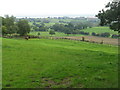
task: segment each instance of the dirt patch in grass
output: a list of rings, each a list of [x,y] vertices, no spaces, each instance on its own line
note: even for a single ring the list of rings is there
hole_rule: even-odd
[[[65,78],[59,83],[65,85],[70,85],[71,83],[71,82],[70,78]]]
[[[53,86],[65,86],[69,88],[71,87],[71,78],[65,78],[63,79],[59,82],[54,82],[56,81],[49,79],[51,78],[42,78],[41,84],[44,86],[46,87],[44,88],[51,88]]]

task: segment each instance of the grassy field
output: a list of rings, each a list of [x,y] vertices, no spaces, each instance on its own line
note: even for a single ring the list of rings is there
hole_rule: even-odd
[[[2,38],[0,38],[0,90],[2,87]]]
[[[93,32],[98,33],[102,33],[109,32],[111,34],[118,34],[118,32],[113,30],[109,29],[109,27],[92,27],[94,28],[89,28],[81,31],[92,33]]]
[[[38,39],[32,39],[28,40],[20,39],[3,39],[3,57],[2,55],[3,61],[3,88],[41,88],[39,87],[48,88],[65,88],[69,87],[80,88],[113,88],[118,87],[118,56],[117,58],[118,51],[118,47],[114,46],[97,44],[90,43],[77,41],[63,40]]]

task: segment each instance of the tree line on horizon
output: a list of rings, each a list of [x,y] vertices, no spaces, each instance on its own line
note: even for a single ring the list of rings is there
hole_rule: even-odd
[[[79,31],[80,30],[82,29],[86,29],[88,27],[92,27],[91,25],[84,23],[76,23],[70,22],[67,24],[66,25],[58,23],[57,23],[52,26],[48,27],[47,28],[44,23],[48,23],[49,22],[45,22],[45,21],[40,24],[36,24],[34,21],[33,25],[30,26],[28,22],[29,21],[23,18],[24,19],[16,19],[16,17],[12,16],[5,15],[7,16],[3,17],[2,18],[2,32],[3,36],[8,34],[12,35],[13,34],[19,34],[20,36],[24,36],[28,34],[31,30],[32,28],[33,30],[31,31],[48,31],[48,29],[53,29],[49,31],[51,33],[52,31],[52,34],[56,34],[53,32],[57,31],[58,32],[62,32],[66,34],[80,34]]]
[[[44,23],[49,23],[49,20],[44,19],[43,22],[42,24],[41,22],[41,25],[34,23],[33,22],[34,26],[34,27],[31,27],[28,22],[28,20],[24,19],[22,19],[16,20],[16,17],[12,16],[10,16],[6,15],[5,17],[1,17],[2,19],[2,34],[4,35],[11,34],[9,35],[14,34],[16,34],[14,33],[21,35],[19,36],[24,36],[28,34],[31,30],[31,28],[32,28],[36,31],[46,31],[48,28],[46,27],[45,27]],[[99,11],[98,15],[96,15],[100,20],[100,24],[101,26],[108,25],[112,30],[117,31],[120,33],[120,1],[118,2],[110,2],[105,6],[106,10],[102,9],[103,10]],[[77,23],[74,22],[70,22],[66,24],[63,24],[57,23],[50,27],[49,28],[52,29],[55,31],[62,32],[66,34],[76,34],[80,33],[81,28],[82,29],[85,29],[89,27],[89,28],[92,27],[86,24],[80,23],[75,24]]]

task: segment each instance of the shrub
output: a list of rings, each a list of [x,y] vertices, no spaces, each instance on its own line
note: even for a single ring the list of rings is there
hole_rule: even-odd
[[[79,34],[88,35],[89,35],[89,32],[80,31]]]
[[[55,31],[54,30],[50,30],[49,33],[49,34],[54,35],[55,33]]]
[[[106,32],[105,33],[101,33],[100,36],[103,37],[110,37],[110,33]]]
[[[89,35],[89,32],[86,32],[83,34],[88,35]]]
[[[92,35],[95,36],[97,34],[94,32],[92,32]]]
[[[39,37],[40,33],[40,31],[38,34]]]
[[[96,34],[95,36],[100,36],[100,34]]]
[[[116,38],[120,37],[120,35],[113,34],[111,37],[114,38]]]
[[[79,34],[84,34],[84,32],[82,31],[80,31]]]
[[[95,36],[99,36],[101,35],[94,32],[92,32],[92,35]]]
[[[92,35],[95,36],[105,37],[109,37],[110,35],[111,34],[107,32],[99,34],[98,34],[94,32],[92,32]]]

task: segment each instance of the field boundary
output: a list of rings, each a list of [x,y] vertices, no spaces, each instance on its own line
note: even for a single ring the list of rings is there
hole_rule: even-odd
[[[23,37],[16,36],[18,37],[14,36],[8,36],[3,38],[22,38],[28,40],[33,38],[44,39],[63,39],[72,40],[81,41],[93,43],[104,44],[115,45],[119,46],[120,44],[118,41],[119,39],[108,38],[104,37],[90,36],[66,36],[62,37],[50,36],[36,36],[32,35],[28,35]]]

